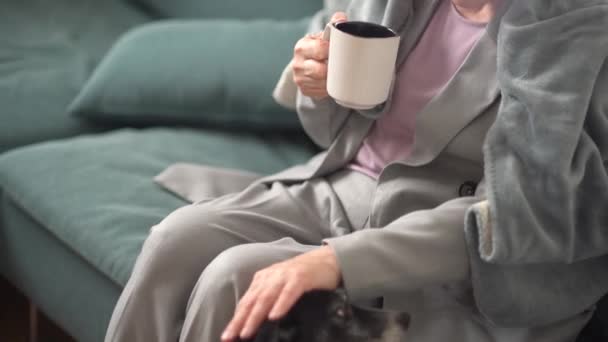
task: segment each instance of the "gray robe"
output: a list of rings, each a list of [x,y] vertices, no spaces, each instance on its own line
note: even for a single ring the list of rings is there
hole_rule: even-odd
[[[478,306],[490,321],[511,326],[541,325],[574,315],[591,306],[604,291],[603,283],[593,280],[606,278],[585,271],[585,267],[567,266],[562,258],[541,266],[522,265],[515,258],[509,266],[488,258],[484,251],[500,251],[502,255],[521,255],[519,241],[527,241],[529,235],[525,225],[519,226],[517,235],[502,231],[503,224],[493,214],[500,197],[513,198],[523,180],[503,175],[512,170],[503,166],[492,175],[492,183],[486,186],[488,168],[484,168],[484,159],[493,157],[490,147],[498,133],[493,133],[482,151],[482,146],[489,128],[494,122],[500,105],[501,113],[520,97],[509,97],[501,101],[497,71],[496,43],[503,11],[489,25],[488,30],[444,89],[416,117],[415,141],[410,157],[387,165],[379,177],[369,221],[371,229],[328,240],[336,250],[347,290],[353,297],[385,294],[389,308],[401,293],[425,287],[466,281],[472,277]],[[276,101],[296,109],[305,130],[315,142],[326,150],[304,165],[299,165],[257,182],[298,182],[328,175],[342,168],[352,160],[375,119],[390,107],[391,100],[374,110],[359,112],[343,108],[330,99],[316,101],[300,94],[292,81],[288,66],[275,92]],[[439,0],[354,0],[347,11],[350,19],[381,23],[397,31],[402,36],[397,64],[403,63],[424,30]],[[157,181],[176,193],[195,200],[237,190],[257,177],[249,175],[221,178],[222,172],[210,168],[175,164],[157,177]],[[344,1],[327,1],[326,11],[319,13],[311,24],[311,31],[320,31],[333,11],[346,9]],[[579,283],[569,291],[568,286],[573,274],[596,287],[589,293]],[[555,286],[549,286],[546,295],[537,292],[548,285],[539,276],[555,271]],[[520,49],[516,38],[509,46],[509,36],[505,33],[502,45]],[[499,72],[502,87],[509,83],[510,74]],[[460,191],[472,182],[478,185],[475,191]],[[519,126],[515,131],[510,125],[512,133],[531,134]],[[596,109],[605,111],[606,107],[596,98]],[[579,137],[583,134],[580,128],[567,136]],[[546,230],[537,230],[537,236],[550,237]],[[586,138],[582,143],[594,147],[594,139]],[[519,15],[530,14],[529,7],[524,6]],[[507,61],[509,50],[498,49]],[[536,239],[546,246],[554,240]],[[539,197],[531,196],[523,199],[536,199],[534,203],[540,205]],[[506,146],[502,155],[512,153],[511,147]],[[523,28],[534,33],[534,24]],[[519,149],[519,156],[533,150]],[[493,127],[501,127],[500,119]],[[578,162],[581,157],[568,160]],[[565,293],[572,297],[558,297]],[[547,145],[549,149],[560,145]],[[538,195],[548,195],[539,190]]]
[[[498,37],[498,83],[503,97],[496,122],[489,131],[484,146],[484,159],[488,201],[474,205],[467,218],[466,232],[470,251],[473,282],[478,306],[485,315],[502,326],[517,326],[553,322],[583,311],[597,302],[608,290],[608,177],[606,166],[608,155],[608,0],[515,0],[501,21]]]

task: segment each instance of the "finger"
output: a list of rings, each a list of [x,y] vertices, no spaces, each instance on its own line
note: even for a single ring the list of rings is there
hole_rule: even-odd
[[[347,21],[348,19],[346,13],[342,12],[337,12],[335,13],[334,13],[330,20],[331,23],[335,23]]]
[[[257,293],[251,289],[254,286],[250,286],[250,288],[242,298],[237,305],[234,316],[225,329],[221,337],[222,341],[233,341],[238,335],[245,323],[250,311],[251,311],[255,304],[255,298],[257,297]]]
[[[283,286],[280,285],[267,290],[258,297],[255,305],[248,316],[247,320],[239,336],[242,339],[247,339],[252,338],[259,327],[267,318],[269,313],[276,301],[278,296],[282,291]]]
[[[327,77],[327,64],[323,62],[315,61],[317,60],[308,59],[303,62],[303,75],[317,80],[325,80]]]
[[[303,89],[302,91],[302,95],[306,95],[305,96],[317,98],[318,97],[324,97],[328,95],[327,92],[327,90],[323,89]]]
[[[296,44],[294,50],[294,56],[304,59],[312,59],[320,61],[326,60],[328,58],[329,50],[329,46],[328,42],[318,38],[308,37],[308,36],[299,40]]]
[[[294,81],[298,82],[301,81],[312,81],[316,83],[323,83],[326,81],[328,73],[327,69],[327,65],[313,60],[308,60],[301,63],[297,63],[294,65],[293,72]]]
[[[327,98],[329,95],[326,90],[321,90],[323,91],[317,91],[304,94],[305,95],[313,99],[317,100],[321,100]]]
[[[303,95],[309,96],[314,95],[314,96],[325,95],[327,92],[328,91],[324,88],[314,88],[310,87],[312,88],[302,88],[301,91]]]
[[[304,92],[307,90],[325,90],[327,85],[327,84],[326,80],[317,80],[304,76],[295,76],[294,78],[294,82],[298,87],[298,88]]]
[[[320,39],[322,37],[323,33],[324,32],[317,32],[315,33],[310,33],[306,34],[305,38],[316,39]]]
[[[322,100],[330,96],[329,95],[329,94],[321,92],[317,92],[319,93],[313,93],[307,96],[314,100]]]
[[[316,84],[312,84],[309,86],[300,87],[301,92],[305,95],[307,95],[310,93],[320,93],[327,92],[327,90],[325,84],[321,85]]]
[[[300,286],[297,283],[291,282],[284,287],[269,314],[268,319],[273,321],[284,317],[302,295],[303,293]]]
[[[298,85],[298,86],[303,95],[309,96],[312,94],[323,94],[327,92],[326,85],[326,83],[324,83],[320,84],[319,81],[310,81],[310,83],[302,83]]]
[[[298,77],[295,81],[295,83],[300,87],[298,88],[302,89],[321,90],[326,88],[326,81],[316,80],[306,77]]]

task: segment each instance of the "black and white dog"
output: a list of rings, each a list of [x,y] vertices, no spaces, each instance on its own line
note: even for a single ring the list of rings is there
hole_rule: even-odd
[[[252,342],[406,342],[405,334],[408,329],[411,317],[406,313],[390,312],[353,306],[348,301],[347,297],[343,291],[315,291],[304,295],[284,318],[275,322],[265,322]]]

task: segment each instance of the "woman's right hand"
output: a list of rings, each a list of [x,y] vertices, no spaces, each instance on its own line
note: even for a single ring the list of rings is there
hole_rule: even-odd
[[[329,53],[329,42],[322,39],[323,32],[315,34],[308,34],[297,42],[294,49],[294,56],[292,62],[293,78],[295,83],[304,95],[317,99],[322,99],[328,96],[326,87],[327,75],[327,61]],[[331,23],[342,22],[347,20],[346,14],[342,12],[336,12],[331,19]]]

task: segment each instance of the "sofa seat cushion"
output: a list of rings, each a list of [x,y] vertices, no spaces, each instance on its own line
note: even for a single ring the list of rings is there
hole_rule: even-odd
[[[30,143],[74,135],[86,131],[98,130],[99,126],[93,126],[67,114],[66,107],[78,92],[111,45],[122,33],[132,27],[148,22],[150,18],[122,0],[55,0],[51,1],[29,0],[2,1],[0,9],[0,152]]]
[[[96,136],[84,136],[67,140],[44,143],[11,151],[0,157],[0,187],[11,200],[58,239],[119,285],[124,285],[130,274],[133,264],[150,227],[159,222],[172,211],[186,203],[162,189],[153,182],[153,177],[171,164],[177,162],[191,162],[217,166],[237,168],[264,174],[273,172],[307,159],[314,153],[308,144],[285,138],[263,138],[259,136],[185,129],[159,129],[123,130]]]

